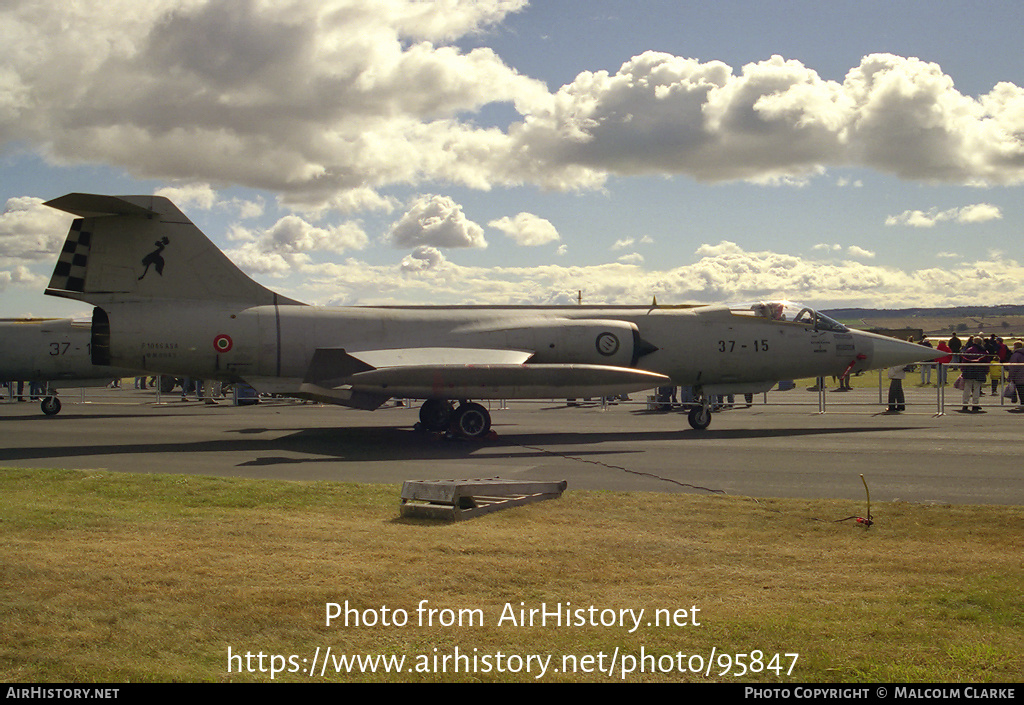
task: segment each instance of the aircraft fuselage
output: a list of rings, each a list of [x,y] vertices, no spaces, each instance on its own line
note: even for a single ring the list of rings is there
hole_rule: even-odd
[[[357,357],[365,351],[435,350],[442,359],[460,349],[529,351],[526,367],[548,364],[600,365],[636,369],[665,375],[676,384],[736,391],[780,379],[839,374],[879,366],[873,359],[878,336],[858,331],[816,329],[813,324],[738,315],[725,306],[689,307],[370,307],[260,306],[244,308],[229,303],[147,302],[105,305],[109,329],[109,364],[198,377],[263,383],[264,389],[272,379],[276,391],[297,390],[309,372],[316,350],[342,350]],[[479,390],[471,396],[516,398],[515,389]],[[450,396],[442,392],[407,396],[427,398]]]

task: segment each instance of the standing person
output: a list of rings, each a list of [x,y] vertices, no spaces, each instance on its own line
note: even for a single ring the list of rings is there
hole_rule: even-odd
[[[920,363],[921,386],[926,386],[930,385],[931,381],[932,368],[934,363],[930,361],[925,361]],[[922,337],[919,344],[930,349],[934,347],[926,338]]]
[[[1014,350],[1008,361],[1008,373],[1009,382],[1013,384],[1015,389],[1014,394],[1020,406],[1017,409],[1018,412],[1024,411],[1024,343],[1017,341],[1013,345]]]
[[[962,414],[970,411],[976,413],[982,413],[979,401],[983,385],[988,373],[987,364],[989,357],[980,339],[972,337],[960,352],[961,372],[964,381]],[[969,398],[972,408],[968,409]]]
[[[888,399],[888,411],[895,413],[901,412],[905,410],[905,399],[902,381],[906,375],[906,369],[903,365],[889,368],[888,373],[890,384]]]
[[[999,384],[1002,380],[1002,366],[997,355],[990,354],[989,375],[991,386],[991,393],[994,397],[998,392],[998,388]]]
[[[959,355],[962,349],[962,342],[954,331],[948,342],[948,346],[952,355],[952,364],[956,365],[959,361]]]

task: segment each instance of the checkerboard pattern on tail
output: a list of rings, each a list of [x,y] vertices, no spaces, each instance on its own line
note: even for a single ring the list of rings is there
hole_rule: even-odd
[[[76,219],[72,225],[53,272],[49,288],[77,292],[84,292],[86,271],[91,242],[91,233],[83,229],[84,219]]]

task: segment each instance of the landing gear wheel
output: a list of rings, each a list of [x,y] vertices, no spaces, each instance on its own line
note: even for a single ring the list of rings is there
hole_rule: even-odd
[[[476,403],[463,403],[457,409],[451,423],[451,429],[453,433],[468,439],[481,439],[489,433],[491,425],[491,417],[486,408]]]
[[[419,414],[420,422],[425,430],[430,431],[439,432],[446,431],[449,427],[452,421],[454,410],[451,401],[434,399],[427,399],[420,408]]]
[[[52,416],[59,413],[61,409],[61,401],[55,396],[51,396],[43,399],[41,403],[41,410],[45,415]]]
[[[707,406],[701,405],[690,410],[688,414],[688,420],[692,428],[699,430],[704,430],[710,425],[711,419],[711,411]]]

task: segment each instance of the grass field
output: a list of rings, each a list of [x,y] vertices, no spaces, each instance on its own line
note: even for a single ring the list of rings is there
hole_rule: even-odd
[[[1020,682],[1024,678],[1023,511],[1018,507],[872,505],[875,524],[868,529],[847,517],[867,513],[863,504],[843,501],[763,500],[680,494],[568,492],[562,498],[454,524],[398,518],[399,487],[64,471],[5,469],[0,474],[0,681],[264,681],[273,680],[506,681]],[[335,673],[342,653],[404,657],[401,673],[371,673],[366,665]],[[521,625],[519,609],[583,609],[583,624]],[[325,625],[327,604],[346,605],[356,612]],[[639,628],[621,612],[645,610]],[[333,656],[323,676],[318,672],[328,646]],[[657,609],[674,624],[653,623]],[[306,674],[316,656],[317,674]]]

